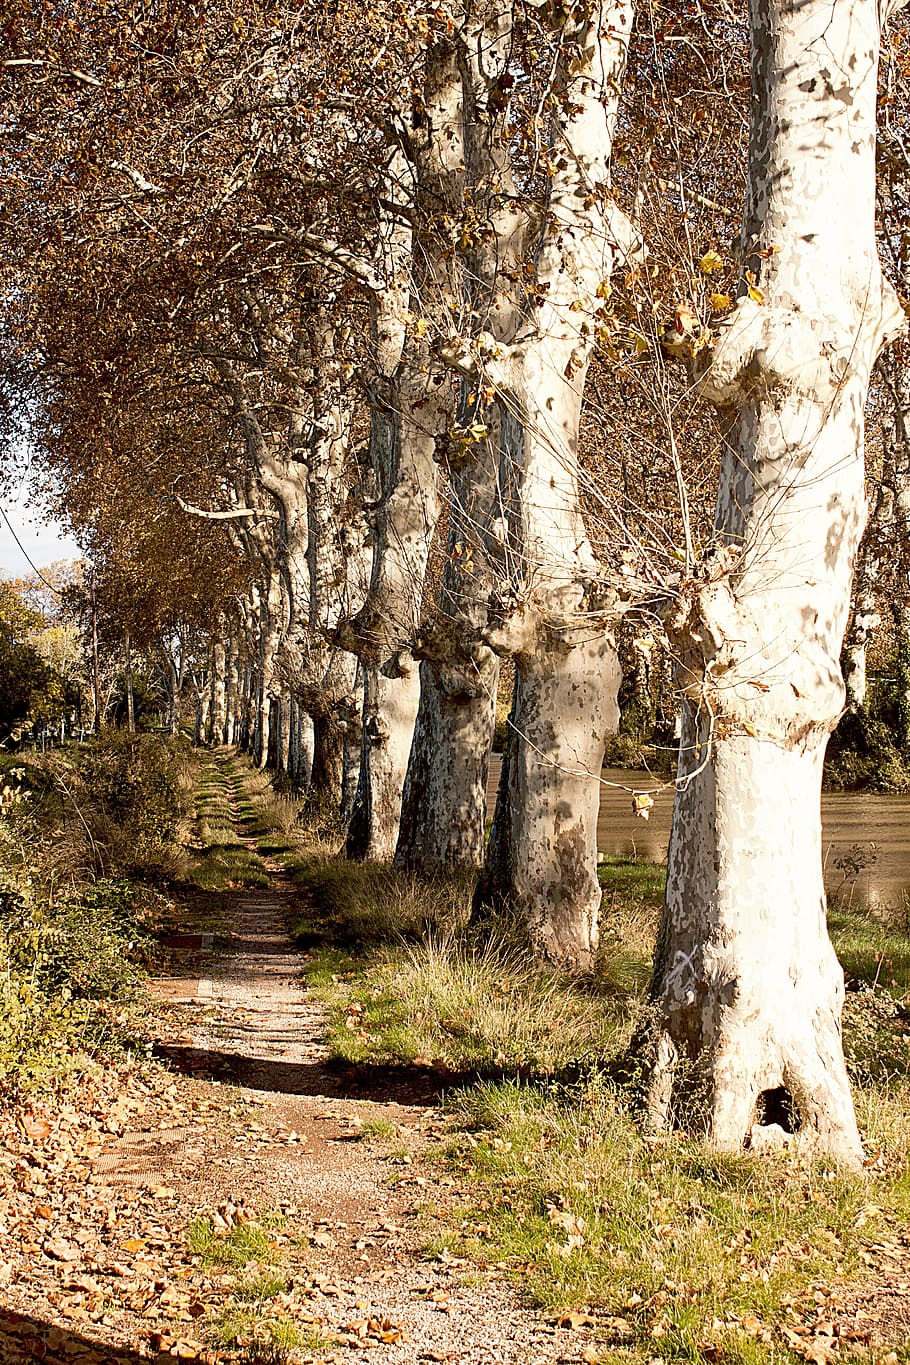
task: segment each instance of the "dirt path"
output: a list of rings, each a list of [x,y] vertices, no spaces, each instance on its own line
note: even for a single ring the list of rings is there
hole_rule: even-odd
[[[211,935],[182,935],[186,973],[151,984],[163,1011],[158,1048],[172,1074],[148,1062],[97,1075],[78,1106],[36,1109],[0,1137],[14,1166],[15,1196],[0,1206],[0,1238],[6,1233],[8,1254],[0,1272],[0,1360],[111,1363],[242,1360],[253,1365],[330,1359],[354,1363],[384,1359],[399,1365],[420,1361],[523,1362],[527,1365],[593,1359],[584,1332],[565,1330],[526,1308],[498,1271],[482,1272],[444,1253],[434,1258],[423,1249],[459,1213],[456,1181],[423,1160],[443,1138],[444,1124],[419,1073],[407,1090],[390,1093],[399,1077],[337,1072],[327,1065],[324,1010],[301,986],[301,962],[285,928],[293,891],[275,864],[270,888],[227,897],[231,951],[216,954]],[[194,1256],[187,1229],[202,1217],[216,1239],[261,1218],[263,1210],[281,1211],[272,1239],[285,1285],[253,1314],[294,1327],[295,1345],[236,1353],[213,1344],[213,1324],[224,1324],[238,1303],[238,1272]],[[242,1272],[245,1282],[263,1269],[253,1266]]]

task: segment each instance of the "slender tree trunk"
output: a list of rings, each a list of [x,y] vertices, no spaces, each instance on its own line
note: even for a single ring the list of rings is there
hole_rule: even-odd
[[[444,224],[459,216],[464,188],[462,82],[453,45],[441,40],[428,52],[423,99],[409,136],[416,190],[412,207],[413,232],[404,232],[392,221],[382,248],[390,265],[390,287],[374,309],[373,334],[378,374],[372,392],[370,454],[379,495],[372,517],[374,552],[369,594],[361,610],[338,631],[338,641],[358,655],[364,668],[364,730],[361,747],[361,771],[347,842],[348,857],[390,861],[397,843],[404,783],[419,698],[417,667],[410,648],[419,622],[426,566],[439,512],[437,439],[451,427],[455,387],[431,355],[424,312],[457,286],[458,270]],[[403,199],[404,168],[393,162],[394,198]],[[408,314],[419,319],[415,335],[404,345]]]
[[[217,745],[226,743],[225,734],[227,702],[226,689],[226,654],[224,641],[217,637],[213,643],[211,689],[211,720],[212,742]]]
[[[877,487],[873,508],[860,545],[854,579],[852,610],[846,635],[843,653],[843,669],[847,708],[852,711],[861,710],[865,705],[867,689],[867,650],[873,635],[881,622],[877,607],[875,588],[881,571],[884,530],[893,513],[893,500],[890,490],[883,481]]]
[[[194,735],[194,743],[198,746],[207,743],[209,731],[210,698],[208,688],[197,694],[197,705]]]
[[[715,1145],[735,1151],[750,1139],[751,1129],[792,1107],[800,1141],[855,1166],[862,1154],[842,1052],[840,1022],[844,980],[827,935],[821,853],[820,784],[825,746],[844,704],[839,662],[856,551],[864,523],[863,413],[870,372],[883,341],[903,325],[903,314],[882,277],[875,246],[875,107],[880,17],[872,3],[842,6],[831,0],[754,0],[752,14],[752,108],[749,192],[742,242],[750,284],[719,338],[704,385],[707,396],[733,413],[717,503],[715,544],[682,587],[670,628],[686,699],[679,777],[668,863],[668,882],[654,971],[656,1051],[648,1098],[654,1121],[704,1131]]]
[[[275,663],[281,632],[280,612],[281,604],[281,585],[278,573],[274,569],[270,575],[267,593],[261,603],[261,628],[259,653],[258,710],[256,726],[254,761],[261,770],[268,766],[272,742],[272,704]]]
[[[127,728],[129,733],[135,733],[135,708],[133,682],[131,641],[129,633],[125,637],[125,672],[127,715]]]
[[[283,777],[287,777],[290,771],[292,739],[292,731],[291,716],[292,700],[287,691],[283,690],[278,702],[278,713],[279,717],[276,772]]]
[[[903,599],[892,603],[892,614],[895,626],[896,646],[896,677],[897,699],[895,723],[895,740],[902,753],[906,754],[910,753],[910,603]]]
[[[93,713],[92,729],[95,734],[100,732],[102,720],[102,710],[100,684],[97,602],[95,588],[94,571],[92,571],[89,582],[90,592],[92,645],[92,679]]]

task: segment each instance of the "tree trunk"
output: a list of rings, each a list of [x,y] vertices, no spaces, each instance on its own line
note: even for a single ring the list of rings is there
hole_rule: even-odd
[[[703,1132],[719,1147],[736,1151],[749,1141],[753,1125],[784,1119],[789,1104],[800,1142],[856,1166],[862,1154],[842,1052],[840,1024],[844,980],[827,936],[821,856],[820,785],[825,744],[844,706],[839,662],[856,551],[865,517],[862,419],[870,372],[882,342],[902,325],[902,313],[882,278],[875,247],[875,112],[880,11],[871,4],[842,6],[831,0],[754,0],[752,16],[752,110],[749,194],[742,238],[749,286],[718,339],[703,387],[708,397],[732,412],[717,504],[715,544],[682,587],[669,629],[686,698],[679,777],[653,986],[657,1043],[648,1101],[655,1122]]]
[[[291,715],[292,701],[286,690],[283,690],[278,700],[278,735],[276,772],[283,777],[288,777],[290,766],[291,744]]]
[[[897,698],[895,724],[895,742],[903,754],[910,754],[910,604],[905,600],[900,600],[892,604],[892,614],[895,626],[896,646],[896,678]]]
[[[377,371],[371,399],[370,456],[379,495],[372,515],[373,563],[367,600],[353,620],[343,622],[337,639],[358,655],[364,669],[364,731],[361,747],[361,769],[347,844],[348,856],[389,861],[397,843],[405,776],[417,710],[418,671],[410,649],[419,621],[426,566],[439,512],[437,440],[451,427],[455,387],[433,358],[422,313],[459,286],[452,280],[458,273],[446,227],[460,215],[464,187],[462,85],[453,46],[441,40],[428,51],[422,102],[409,130],[410,172],[396,160],[390,169],[390,200],[408,197],[402,188],[412,174],[417,186],[410,209],[414,232],[403,231],[392,217],[381,247],[388,265],[390,287],[377,302],[372,319]],[[420,328],[405,346],[408,316],[420,319]]]
[[[136,728],[135,719],[135,710],[133,680],[131,641],[128,633],[125,638],[125,670],[127,713],[127,728],[130,733],[134,733]]]
[[[254,761],[261,770],[267,767],[272,743],[271,729],[273,688],[276,655],[281,636],[280,617],[281,595],[281,583],[278,573],[274,569],[269,578],[268,590],[261,603],[261,628],[259,654],[258,709],[256,727]]]
[[[207,743],[209,732],[209,719],[210,699],[208,689],[197,693],[197,705],[194,735],[194,742],[197,746]]]
[[[394,862],[399,866],[427,871],[437,869],[453,870],[480,868],[483,862],[487,780],[495,711],[499,665],[491,650],[477,646],[477,668],[472,678],[457,661],[448,671],[444,665],[422,663],[420,707],[405,785],[400,834]]]
[[[98,624],[97,602],[95,587],[94,571],[92,571],[89,582],[90,592],[92,647],[92,686],[93,712],[92,729],[95,734],[100,733],[102,720],[102,709],[100,687]]]
[[[846,705],[850,711],[864,709],[867,690],[867,649],[875,631],[882,622],[878,612],[875,589],[881,571],[884,526],[892,516],[893,498],[883,481],[877,487],[873,509],[859,548],[854,583],[852,608],[843,651],[843,673],[846,692]]]
[[[217,637],[213,643],[212,658],[211,701],[211,720],[212,742],[216,745],[223,745],[226,741],[225,733],[227,704],[226,685],[226,654],[224,641]]]
[[[511,801],[499,809],[512,828],[495,833],[495,846],[509,848],[509,860],[497,859],[484,881],[494,897],[510,904],[551,962],[571,971],[590,969],[598,942],[597,824],[602,760],[607,730],[617,724],[618,659],[612,632],[617,606],[589,544],[580,509],[578,443],[583,388],[594,343],[600,299],[617,259],[628,259],[640,252],[641,239],[611,199],[609,166],[613,131],[628,42],[632,10],[619,2],[560,17],[558,83],[566,98],[555,115],[554,144],[565,150],[552,175],[535,265],[534,327],[523,324],[513,345],[502,348],[482,337],[469,371],[496,385],[513,420],[502,421],[503,485],[510,488],[507,561],[512,570],[485,638],[498,653],[515,657],[516,699],[509,769]]]
[[[406,780],[396,864],[410,868],[476,869],[483,864],[487,777],[494,725],[500,661],[483,639],[491,594],[503,579],[502,490],[498,458],[500,428],[507,415],[492,392],[482,395],[473,383],[462,381],[456,419],[437,453],[447,473],[450,504],[448,544],[440,602],[434,619],[423,622],[414,652],[420,659],[420,702]],[[473,235],[463,253],[462,310],[494,344],[510,341],[525,315],[516,281],[521,278],[528,222],[514,210],[516,197],[509,161],[509,104],[498,97],[513,54],[512,5],[511,0],[488,7],[481,22],[469,19],[456,33],[462,84],[462,121],[468,204],[488,231]]]
[[[404,786],[421,692],[418,667],[411,654],[405,650],[384,670],[367,664],[364,669],[364,709],[359,776],[347,836],[346,857],[367,861],[390,862],[394,855],[399,832]]]

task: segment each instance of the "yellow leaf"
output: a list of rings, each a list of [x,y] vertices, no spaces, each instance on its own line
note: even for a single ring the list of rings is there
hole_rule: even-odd
[[[605,280],[598,285],[596,292],[596,298],[609,299],[612,293],[612,289],[611,284]]]
[[[749,721],[744,721],[742,727],[745,733],[752,737],[758,738],[758,732],[755,726]]]
[[[632,802],[632,809],[634,815],[648,821],[654,803],[653,797],[646,793],[639,793],[634,796]]]
[[[714,312],[720,312],[730,307],[732,302],[731,296],[725,293],[713,292],[709,296],[709,301]]]
[[[642,354],[648,351],[650,347],[648,340],[642,333],[633,333],[634,350],[636,354]]]
[[[756,286],[756,277],[752,271],[747,271],[746,275],[749,297],[759,305],[764,305],[766,301],[765,294]]]
[[[705,274],[710,274],[723,269],[725,264],[723,258],[715,250],[710,250],[699,260],[699,268]]]
[[[585,1326],[595,1326],[595,1320],[590,1314],[573,1310],[572,1312],[566,1312],[557,1319],[557,1325],[562,1328],[566,1328],[570,1330],[577,1330]]]
[[[429,323],[427,319],[423,318],[418,318],[414,324],[414,333],[418,338],[422,338],[427,334],[429,327]]]

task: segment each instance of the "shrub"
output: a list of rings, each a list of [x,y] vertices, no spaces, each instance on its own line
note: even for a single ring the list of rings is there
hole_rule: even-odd
[[[123,1026],[114,1007],[127,1004],[156,947],[145,923],[156,904],[126,882],[100,881],[90,887],[57,898],[25,888],[9,886],[0,891],[0,1088],[19,1089],[46,1072],[59,1072],[67,1052],[95,1052],[105,1041],[115,1041]]]

